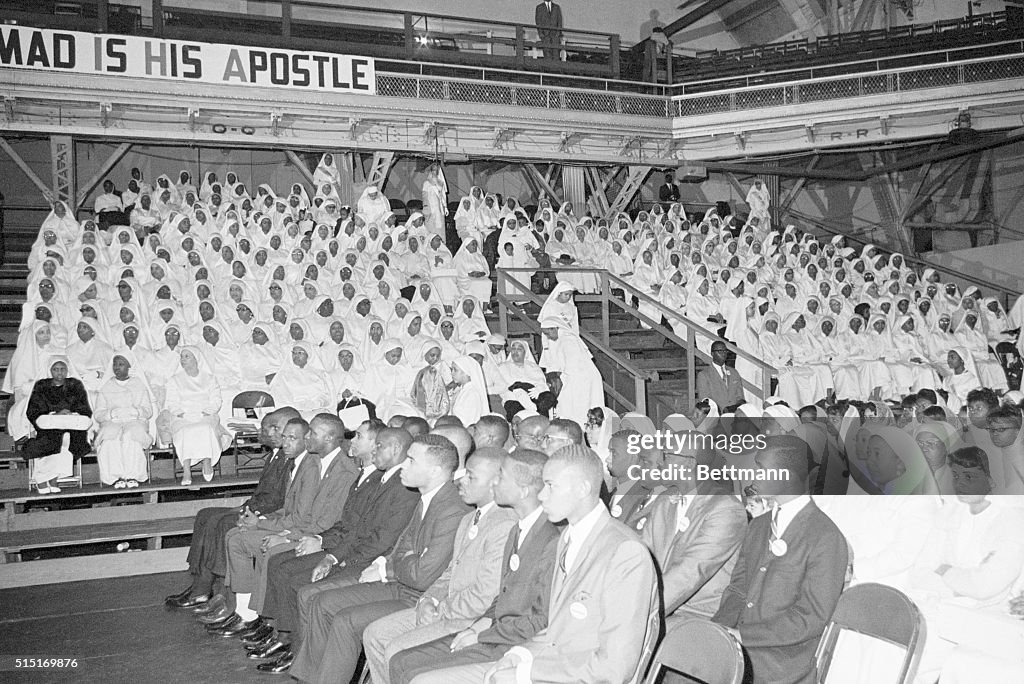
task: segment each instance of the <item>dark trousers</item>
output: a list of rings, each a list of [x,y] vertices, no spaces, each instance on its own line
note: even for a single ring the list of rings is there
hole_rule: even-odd
[[[64,433],[67,432],[70,436],[69,450],[75,458],[80,458],[91,451],[87,436],[87,431],[81,430],[49,430],[37,429],[36,436],[26,441],[21,452],[22,457],[26,460],[44,457],[59,453]]]
[[[362,649],[362,638],[365,628],[377,619],[416,605],[418,594],[395,582],[377,583],[358,584],[320,593],[313,598],[309,607],[309,626],[290,671],[292,676],[303,681],[327,684],[337,682],[349,682],[354,676]]]
[[[399,652],[390,660],[389,677],[391,684],[408,684],[418,675],[426,672],[471,664],[492,662],[499,660],[510,647],[509,645],[477,644],[452,653],[450,647],[455,635],[451,635]]]
[[[189,571],[193,577],[192,594],[197,596],[210,594],[216,576],[223,577],[226,572],[226,560],[225,537],[227,532],[235,527],[240,513],[240,508],[211,507],[202,509],[196,515],[188,557]]]
[[[311,579],[313,568],[326,556],[326,552],[319,552],[298,557],[291,553],[286,552],[272,556],[268,564],[266,592],[261,616],[273,618],[275,628],[280,632],[294,632],[299,626],[298,593],[302,587],[312,583]],[[331,580],[329,576],[320,581],[325,582]]]

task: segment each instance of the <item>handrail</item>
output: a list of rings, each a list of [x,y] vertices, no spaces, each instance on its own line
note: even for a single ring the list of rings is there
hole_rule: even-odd
[[[963,54],[952,54],[992,48],[997,46],[1018,44],[1024,53],[1024,39],[1015,39],[948,49],[906,53],[873,59],[831,63],[801,68],[794,68],[735,75],[695,81],[672,85],[673,96],[696,95],[724,90],[762,86],[778,86],[822,78],[846,77],[869,73],[882,73],[911,68],[888,65],[885,62],[927,57],[931,55],[944,55],[945,59],[914,66],[933,69],[936,65],[960,63],[971,59]],[[696,92],[687,92],[687,88],[695,88],[703,86],[711,86],[722,84],[722,89],[703,89]],[[794,74],[794,78],[787,80],[774,80],[765,84],[764,79],[775,76],[782,77],[788,74]],[[840,73],[828,73],[816,76],[815,71],[833,71],[847,68],[851,70]],[[743,79],[748,84],[737,86],[731,84]],[[990,55],[975,59],[992,59]],[[762,82],[751,84],[750,80],[757,80]],[[861,68],[874,64],[875,68]]]
[[[770,383],[772,376],[777,376],[777,369],[758,358],[741,349],[732,342],[711,333],[685,316],[673,311],[614,274],[605,272],[609,280],[617,283],[626,291],[631,291],[638,299],[656,307],[669,321],[680,321],[686,326],[688,340],[684,341],[671,330],[631,307],[626,307],[624,302],[616,302],[619,307],[642,320],[668,339],[675,342],[686,349],[689,355],[695,355],[705,361],[711,363],[711,357],[703,352],[695,343],[697,334],[714,342],[723,342],[729,350],[737,356],[755,365],[760,369],[762,383],[761,387],[740,376],[744,387],[765,400],[770,394]],[[696,380],[691,368],[690,379],[691,386]],[[691,387],[691,394],[695,394],[695,388]]]
[[[619,403],[643,414],[647,414],[646,382],[657,380],[657,374],[637,368],[620,354],[603,343],[588,331],[580,329],[580,337],[586,343],[599,351],[633,377],[635,400],[632,402],[618,391],[613,383],[609,383],[602,376],[602,383],[606,392]],[[531,272],[530,269],[497,269],[497,297],[499,305],[500,324],[502,334],[508,337],[508,313],[510,312],[537,335],[543,335],[539,323],[529,316],[519,304],[503,293],[503,285],[510,284],[518,291],[516,298],[526,296],[529,301],[539,306],[543,305],[543,299],[517,279],[511,276],[508,272]]]
[[[614,305],[646,324],[653,330],[686,350],[689,364],[688,381],[691,397],[695,395],[695,359],[699,357],[710,364],[711,357],[699,349],[696,342],[698,335],[712,342],[722,342],[737,356],[757,366],[761,373],[761,386],[741,376],[744,387],[762,398],[769,397],[772,377],[777,375],[777,369],[743,350],[731,342],[711,333],[691,320],[663,305],[621,278],[601,268],[587,267],[571,267],[567,268],[546,268],[542,270],[557,273],[575,274],[594,273],[602,279],[601,301],[605,340],[601,342],[586,334],[587,341],[592,342],[603,352],[611,356],[618,356],[608,345],[608,305]],[[682,339],[670,329],[642,313],[637,309],[611,295],[612,283],[635,296],[640,300],[655,307],[669,320],[682,322],[687,329],[687,340]],[[528,296],[530,301],[542,306],[544,300],[508,274],[518,272],[531,273],[537,270],[528,268],[497,268],[500,300],[502,284],[509,281],[521,292],[518,296]],[[635,374],[645,373],[616,357],[618,363]],[[506,320],[502,312],[502,321]]]
[[[1006,286],[933,262],[916,255],[908,255],[900,252],[906,262],[922,269],[931,268],[938,272],[971,282],[982,288],[987,288],[1001,294],[1004,298],[1004,306],[1008,311],[1013,303],[1010,299],[1016,300],[1022,293]],[[862,247],[872,243],[878,251],[884,252],[890,255],[897,252],[887,247],[878,245],[858,236],[845,232],[840,228],[830,225],[827,219],[812,217],[798,210],[788,209],[786,214],[817,227],[834,236],[840,236],[849,241],[857,242]]]

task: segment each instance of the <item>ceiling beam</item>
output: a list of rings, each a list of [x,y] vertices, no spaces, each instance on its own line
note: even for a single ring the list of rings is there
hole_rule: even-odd
[[[677,32],[690,26],[730,4],[734,0],[709,0],[696,9],[692,10],[678,19],[672,22],[664,28],[665,34],[670,37]]]
[[[807,168],[773,167],[765,165],[757,160],[750,160],[746,162],[717,162],[701,163],[709,171],[757,175],[762,174],[790,178],[799,178],[846,181],[864,180],[864,173],[853,173],[845,171],[809,170]]]

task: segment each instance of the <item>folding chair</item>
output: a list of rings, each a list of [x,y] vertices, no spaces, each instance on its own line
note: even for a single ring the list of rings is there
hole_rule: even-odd
[[[83,485],[82,468],[82,458],[73,459],[73,475],[56,478],[56,483],[58,487],[62,487],[72,486],[81,489]],[[34,472],[34,464],[36,459],[28,459],[28,488],[30,492],[38,486],[33,482]]]
[[[846,630],[872,637],[905,648],[906,654],[897,679],[893,682],[881,682],[877,684],[908,684],[914,681],[925,643],[926,629],[924,617],[914,603],[903,593],[893,588],[881,584],[867,583],[848,588],[841,596],[831,619],[819,643],[815,658],[817,674],[815,682],[821,684],[827,681],[829,667],[835,655],[837,642],[841,631]]]
[[[244,428],[235,431],[231,447],[236,463],[236,472],[244,470],[256,470],[264,467],[268,453],[264,445],[259,442],[259,429],[253,429]],[[275,401],[272,395],[263,391],[254,390],[242,392],[236,395],[232,402],[232,413],[234,417],[238,411],[243,412],[245,420],[260,420],[267,411],[275,407]]]
[[[655,653],[650,672],[645,680],[645,684],[656,684],[663,668],[684,675],[686,681],[699,682],[705,684],[741,684],[744,676],[744,659],[740,643],[724,627],[708,620],[696,618],[677,625],[668,632]]]

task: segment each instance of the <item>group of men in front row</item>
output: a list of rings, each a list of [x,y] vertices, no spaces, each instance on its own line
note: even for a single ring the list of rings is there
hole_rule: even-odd
[[[197,516],[189,558],[193,585],[166,600],[169,606],[195,611],[212,634],[240,638],[261,672],[284,672],[302,681],[347,683],[354,677],[363,652],[374,684],[577,682],[622,684],[640,678],[665,627],[690,619],[712,619],[733,631],[748,653],[755,682],[803,682],[812,676],[814,650],[844,587],[848,562],[847,540],[801,489],[807,478],[807,457],[801,441],[775,437],[757,457],[760,467],[789,470],[790,477],[758,487],[773,510],[748,524],[745,509],[728,484],[703,482],[648,489],[630,481],[608,493],[608,474],[574,422],[533,416],[517,424],[512,436],[503,418],[486,416],[468,429],[442,420],[432,431],[420,418],[389,426],[374,420],[363,422],[349,441],[340,418],[322,413],[307,424],[294,409],[282,408],[263,419],[261,438],[273,450],[254,495],[239,509],[205,509]],[[691,468],[714,459],[713,453],[694,450],[662,455],[665,464]]]

